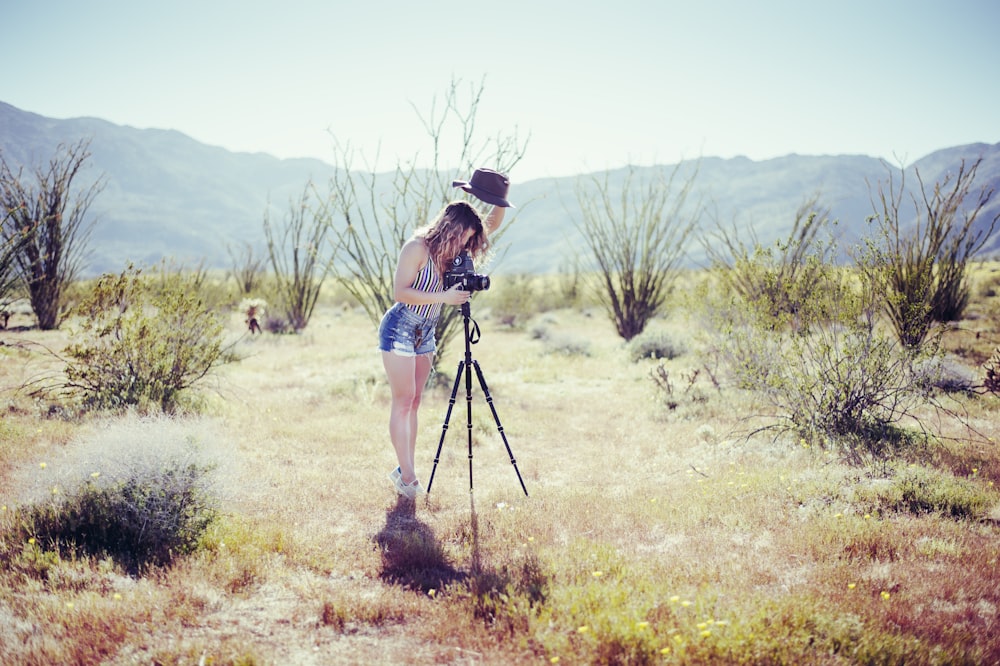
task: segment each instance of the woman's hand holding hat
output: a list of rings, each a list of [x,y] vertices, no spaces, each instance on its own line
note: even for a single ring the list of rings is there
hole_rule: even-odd
[[[472,177],[469,181],[453,180],[453,187],[458,187],[485,202],[500,207],[514,207],[507,199],[510,182],[507,176],[494,170],[483,168],[475,170]]]

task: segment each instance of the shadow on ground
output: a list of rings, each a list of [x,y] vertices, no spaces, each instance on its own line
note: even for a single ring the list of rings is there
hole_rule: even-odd
[[[416,517],[415,501],[399,496],[394,506],[387,509],[385,525],[374,537],[382,557],[381,579],[387,582],[426,592],[432,589],[440,589],[449,583],[464,578],[465,574],[456,568],[449,560],[442,545],[431,528]]]

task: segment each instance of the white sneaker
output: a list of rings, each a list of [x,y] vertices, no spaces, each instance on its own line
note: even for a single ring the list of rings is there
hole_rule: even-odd
[[[412,484],[405,484],[402,480],[401,475],[392,480],[394,484],[397,493],[409,499],[414,499],[421,489],[418,481],[415,480]]]
[[[401,478],[401,471],[400,467],[398,467],[388,474],[389,479],[395,483],[397,479]]]

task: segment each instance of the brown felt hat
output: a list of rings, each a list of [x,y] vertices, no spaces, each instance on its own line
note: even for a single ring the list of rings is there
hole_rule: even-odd
[[[515,207],[506,199],[509,188],[510,182],[506,175],[490,169],[481,168],[476,170],[469,181],[453,180],[453,187],[458,187],[485,202],[501,207]]]

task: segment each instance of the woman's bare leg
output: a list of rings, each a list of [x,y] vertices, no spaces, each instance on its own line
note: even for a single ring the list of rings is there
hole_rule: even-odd
[[[423,355],[415,357],[405,357],[389,352],[383,352],[383,361],[390,387],[392,401],[389,424],[390,438],[397,456],[403,483],[408,484],[416,480],[414,461],[417,432],[417,414],[424,385],[428,378],[431,366],[431,355]]]
[[[418,411],[422,396],[423,390],[426,384],[431,370],[432,362],[432,354],[424,354],[416,357],[416,365],[414,379],[416,388],[410,414],[410,420],[409,431],[410,439],[408,443],[411,465],[415,459],[415,451],[418,428]]]

